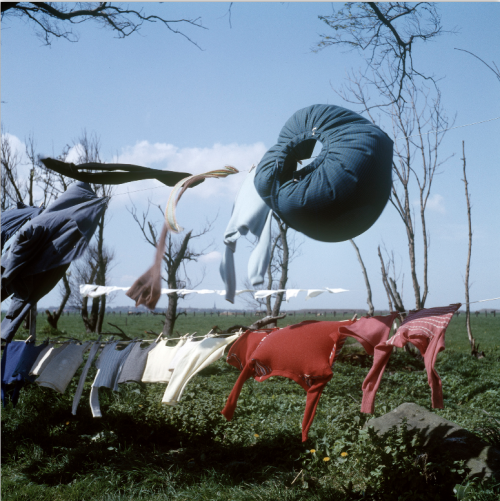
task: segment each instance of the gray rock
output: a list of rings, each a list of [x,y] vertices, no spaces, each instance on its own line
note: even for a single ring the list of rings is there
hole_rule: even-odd
[[[443,418],[424,408],[412,403],[404,403],[392,411],[378,418],[373,418],[366,423],[365,427],[372,427],[380,434],[384,434],[393,426],[399,427],[403,418],[407,418],[407,425],[409,429],[416,429],[423,440],[424,446],[436,450],[436,446],[447,452],[453,460],[466,460],[466,465],[470,470],[470,477],[487,478],[493,476],[500,479],[500,449],[489,445],[470,432],[456,424]]]

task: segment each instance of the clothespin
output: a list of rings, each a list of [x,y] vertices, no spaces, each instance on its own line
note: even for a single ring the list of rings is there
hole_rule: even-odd
[[[355,313],[351,320],[352,321],[356,320],[357,316],[357,313]]]
[[[26,340],[25,342],[26,344],[30,342],[32,337],[34,336],[30,335]]]
[[[163,335],[163,333],[160,333],[156,340],[155,339],[155,343],[158,343],[161,339]]]

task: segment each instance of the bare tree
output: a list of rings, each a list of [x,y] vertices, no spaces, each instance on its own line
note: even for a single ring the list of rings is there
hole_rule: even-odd
[[[471,355],[480,358],[480,353],[478,350],[478,346],[472,333],[470,318],[470,301],[469,294],[470,290],[469,281],[470,267],[472,244],[472,232],[471,211],[470,196],[468,190],[468,184],[466,174],[465,144],[463,140],[462,142],[463,179],[465,187],[465,194],[467,207],[468,229],[468,253],[466,266],[465,283],[466,320],[466,325],[467,333],[471,349]],[[484,356],[484,352],[481,355]]]
[[[346,102],[354,104],[374,122],[387,121],[392,125],[392,135],[394,143],[393,179],[390,201],[404,224],[408,246],[412,284],[415,296],[415,308],[420,309],[424,307],[429,292],[428,277],[428,264],[430,240],[426,222],[426,213],[434,177],[438,169],[447,159],[441,160],[439,152],[446,130],[451,125],[442,106],[441,94],[434,76],[426,74],[414,66],[413,49],[416,42],[431,41],[444,32],[439,14],[434,4],[393,2],[383,3],[364,2],[360,3],[347,3],[331,15],[321,18],[335,32],[323,36],[316,49],[334,45],[339,45],[365,52],[366,67],[364,71],[350,73],[347,85],[337,92]],[[396,281],[387,275],[385,264],[379,251],[385,288],[391,301],[398,307]],[[420,232],[423,246],[421,279],[417,270],[417,232]],[[416,188],[419,198],[418,217],[412,205],[413,193]],[[373,116],[373,109],[378,109],[381,114],[377,117]],[[427,88],[426,81],[433,83]]]
[[[52,328],[57,329],[58,321],[61,316],[68,301],[71,295],[71,289],[67,275],[65,274],[62,279],[62,290],[61,288],[62,296],[61,303],[56,311],[51,312],[47,309],[45,312],[47,316],[47,320],[49,324]]]
[[[24,181],[19,177],[18,170],[21,160],[19,152],[15,151],[11,141],[10,136],[6,133],[2,126],[1,139],[1,207],[2,211],[6,210],[19,203],[23,203],[25,198]]]
[[[368,68],[373,70],[371,83],[375,84],[379,78],[379,71],[384,67],[391,68],[391,79],[384,83],[392,89],[393,101],[377,103],[377,106],[388,106],[400,99],[404,100],[403,89],[406,80],[414,81],[418,77],[435,82],[435,77],[426,75],[415,67],[412,50],[416,43],[429,42],[444,33],[440,15],[435,4],[424,2],[411,3],[399,2],[376,3],[372,2],[347,2],[329,16],[318,16],[332,31],[322,35],[314,50],[318,51],[327,47],[339,45],[350,50],[357,50],[363,54]]]
[[[167,283],[167,289],[179,289],[196,287],[201,281],[196,284],[191,283],[186,267],[191,262],[197,262],[199,258],[206,254],[212,246],[212,242],[200,250],[196,250],[192,245],[192,241],[205,235],[211,231],[213,222],[207,221],[203,228],[194,234],[192,230],[183,235],[176,236],[169,232],[167,234],[163,259],[166,276],[162,279]],[[148,209],[139,216],[136,206],[132,202],[132,207],[127,209],[139,227],[147,243],[156,248],[158,243],[159,234],[155,226],[149,218],[149,211],[153,204],[148,199]],[[179,297],[177,293],[169,293],[168,298],[168,305],[165,314],[165,319],[162,331],[164,335],[169,337],[173,334],[176,321],[184,312],[178,311],[178,305]],[[160,212],[163,218],[163,209],[159,206],[155,206]]]
[[[368,313],[369,317],[374,315],[374,307],[372,301],[372,293],[370,284],[367,272],[363,261],[358,247],[352,238],[348,241],[350,241],[354,248],[359,262],[361,267],[367,290],[367,303],[369,307]]]
[[[106,225],[106,215],[107,209],[105,209],[98,223],[95,239],[95,244],[90,245],[84,261],[77,272],[81,278],[88,277],[88,281],[79,283],[93,284],[101,286],[105,286],[111,268],[111,264],[115,256],[113,251],[105,245],[104,236],[104,229]],[[100,151],[101,147],[100,139],[95,133],[90,134],[84,129],[81,136],[73,142],[73,147],[77,149],[77,163],[101,163]],[[81,304],[81,316],[87,331],[101,333],[106,307],[106,294],[92,299],[92,306],[89,314],[85,297]],[[92,187],[96,194],[100,196],[111,197],[113,190],[112,186],[93,184]],[[67,155],[68,149],[63,153]]]
[[[273,212],[273,219],[271,245],[271,257],[267,271],[267,281],[263,288],[270,290],[286,289],[289,278],[289,269],[293,260],[300,255],[300,249],[302,242],[297,242],[297,233],[283,221]],[[271,295],[263,299],[255,299],[253,295],[243,295],[241,298],[253,307],[261,307],[265,306],[267,318],[275,318],[280,317],[280,311],[283,300],[284,292],[275,293],[274,304]],[[246,288],[253,289],[247,278],[244,282]],[[270,327],[276,326],[275,321],[268,321]]]
[[[424,307],[428,294],[428,255],[430,240],[426,222],[426,211],[434,179],[439,169],[450,157],[441,160],[439,150],[447,130],[452,124],[443,109],[440,90],[436,88],[432,96],[430,90],[424,87],[417,88],[411,82],[403,84],[403,94],[406,100],[398,100],[391,89],[392,76],[387,77],[380,73],[380,80],[375,84],[373,89],[378,95],[379,100],[391,104],[386,108],[382,108],[382,116],[390,120],[394,142],[393,181],[390,200],[403,222],[407,239],[412,281],[415,297],[415,308],[420,309]],[[367,82],[364,76],[360,73],[351,79],[346,89],[339,93],[344,100],[362,107],[372,121],[376,122],[371,110],[370,97],[366,88]],[[412,196],[415,184],[419,197],[418,218],[423,246],[422,255],[422,288],[418,277],[417,268],[416,241],[417,221],[412,204]]]
[[[380,250],[380,246],[378,246],[378,253],[381,264],[381,269],[382,281],[387,295],[390,312],[395,310],[403,314],[404,314],[405,310],[402,299],[397,288],[397,278],[395,270],[395,266],[394,253],[391,254],[387,264],[385,263]],[[390,270],[391,264],[393,269],[392,276],[390,276]]]
[[[32,25],[37,36],[47,45],[51,44],[52,37],[65,39],[71,42],[77,42],[79,38],[77,33],[73,32],[73,25],[88,22],[95,22],[99,27],[110,29],[114,34],[116,38],[124,38],[140,31],[143,23],[157,23],[161,24],[174,34],[179,34],[198,47],[196,43],[186,34],[178,29],[179,25],[189,25],[205,29],[202,25],[200,18],[192,19],[169,19],[159,16],[145,14],[143,9],[136,10],[130,9],[124,4],[115,4],[107,2],[1,2],[2,24],[10,18],[19,18]]]

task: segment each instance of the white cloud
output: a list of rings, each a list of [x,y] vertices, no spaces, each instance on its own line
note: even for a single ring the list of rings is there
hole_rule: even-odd
[[[429,210],[444,214],[446,213],[444,202],[444,197],[438,194],[433,194],[435,195],[430,196],[427,203],[427,207]]]
[[[199,258],[199,262],[208,263],[218,262],[222,259],[222,254],[218,251],[213,251]]]
[[[123,163],[130,163],[154,168],[198,174],[213,170],[220,169],[228,164],[240,170],[240,174],[231,175],[223,179],[208,179],[192,193],[203,198],[210,198],[214,196],[225,196],[234,198],[245,176],[245,171],[248,171],[253,164],[257,165],[267,150],[264,144],[260,142],[249,145],[233,143],[225,145],[218,143],[209,148],[179,148],[173,145],[164,143],[150,143],[146,141],[141,141],[132,146],[126,146],[116,160]],[[158,185],[158,183],[150,181],[139,184],[129,185],[131,191],[150,188]]]

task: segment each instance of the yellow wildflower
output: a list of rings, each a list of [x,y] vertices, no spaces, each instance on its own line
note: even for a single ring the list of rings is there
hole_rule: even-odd
[[[330,461],[330,457],[325,457],[324,456],[323,461],[326,462]]]
[[[139,403],[139,407],[143,408],[142,407],[144,406],[140,404]]]
[[[259,438],[259,434],[254,434],[255,439],[256,438]]]
[[[66,425],[69,425],[70,424],[69,420],[67,423],[66,421]]]
[[[316,451],[315,449],[312,449],[308,452],[313,453],[317,452]]]
[[[343,452],[342,451],[341,456],[344,457],[348,456],[348,453],[347,452]]]

